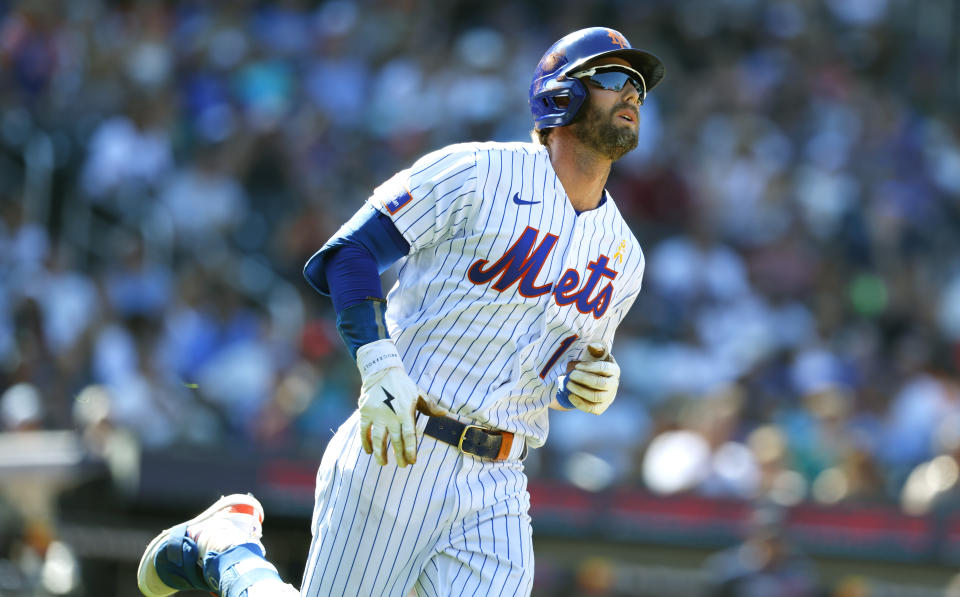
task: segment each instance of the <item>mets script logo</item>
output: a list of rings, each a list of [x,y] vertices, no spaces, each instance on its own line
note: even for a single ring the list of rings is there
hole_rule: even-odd
[[[557,240],[558,236],[547,233],[544,239],[534,248],[539,232],[536,228],[527,226],[517,241],[492,265],[485,259],[478,260],[471,265],[468,271],[468,279],[475,284],[482,285],[494,281],[491,287],[501,293],[519,282],[518,291],[522,296],[530,298],[552,293],[555,301],[559,306],[574,305],[583,314],[591,313],[596,320],[603,316],[611,303],[614,285],[610,281],[591,298],[602,279],[614,280],[619,273],[608,267],[609,257],[602,255],[587,265],[588,272],[581,286],[580,273],[573,269],[567,269],[556,283],[537,285],[536,280]]]

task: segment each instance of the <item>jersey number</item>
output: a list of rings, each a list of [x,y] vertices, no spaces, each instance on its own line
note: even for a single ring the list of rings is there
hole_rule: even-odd
[[[540,379],[544,379],[549,372],[554,366],[564,352],[566,352],[579,337],[576,333],[563,339],[557,348],[539,374]]]

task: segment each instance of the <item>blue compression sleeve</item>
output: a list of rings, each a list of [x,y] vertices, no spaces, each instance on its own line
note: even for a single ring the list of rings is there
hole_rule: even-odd
[[[314,289],[321,293],[330,295],[337,315],[337,328],[352,357],[356,358],[358,348],[368,343],[389,337],[385,322],[386,303],[383,298],[379,275],[402,257],[409,253],[409,245],[389,218],[366,204],[304,266],[304,276]]]
[[[331,250],[323,260],[326,267],[326,277],[330,291],[330,295],[337,313],[337,328],[353,359],[359,347],[371,342],[389,337],[385,322],[385,312],[386,302],[382,297],[381,286],[375,260],[366,248],[351,243]]]
[[[383,293],[375,259],[365,247],[354,244],[350,244],[330,250],[323,258],[326,280],[335,311],[339,314],[345,309],[370,298],[383,298]]]
[[[388,216],[382,214],[366,203],[320,250],[309,259],[304,268],[303,274],[312,287],[323,295],[332,294],[327,272],[327,255],[346,246],[359,247],[365,249],[375,265],[375,270],[378,275],[384,272],[395,262],[409,253],[410,246]]]

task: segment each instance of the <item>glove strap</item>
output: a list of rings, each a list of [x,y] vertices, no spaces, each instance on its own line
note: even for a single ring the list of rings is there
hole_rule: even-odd
[[[362,378],[365,379],[374,374],[390,367],[398,367],[403,368],[403,363],[393,341],[388,338],[369,343],[362,346],[357,350],[357,365]]]

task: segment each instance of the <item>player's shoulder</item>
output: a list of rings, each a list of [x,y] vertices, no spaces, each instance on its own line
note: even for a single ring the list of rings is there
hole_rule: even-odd
[[[486,141],[484,142],[466,142],[451,144],[432,151],[424,155],[413,164],[410,169],[413,175],[424,174],[439,168],[446,170],[452,166],[465,167],[501,163],[509,157],[514,155],[531,156],[541,156],[546,155],[545,147],[527,142],[504,142]]]
[[[514,153],[528,155],[538,155],[546,150],[543,146],[529,142],[509,142],[487,141],[467,144],[475,148],[476,151],[490,153]]]
[[[457,155],[475,155],[480,156],[484,154],[521,154],[531,156],[545,154],[545,148],[540,145],[528,142],[509,142],[485,141],[483,142],[464,142],[451,144],[426,154],[424,159],[432,156]]]
[[[436,149],[425,154],[415,161],[410,168],[413,174],[416,174],[435,169],[436,167],[447,168],[451,165],[456,164],[468,164],[476,162],[477,151],[472,143],[458,143],[449,145]]]
[[[487,162],[501,163],[507,160],[520,158],[543,157],[547,155],[544,146],[528,142],[503,142],[489,141],[473,144],[478,154],[478,161]]]

